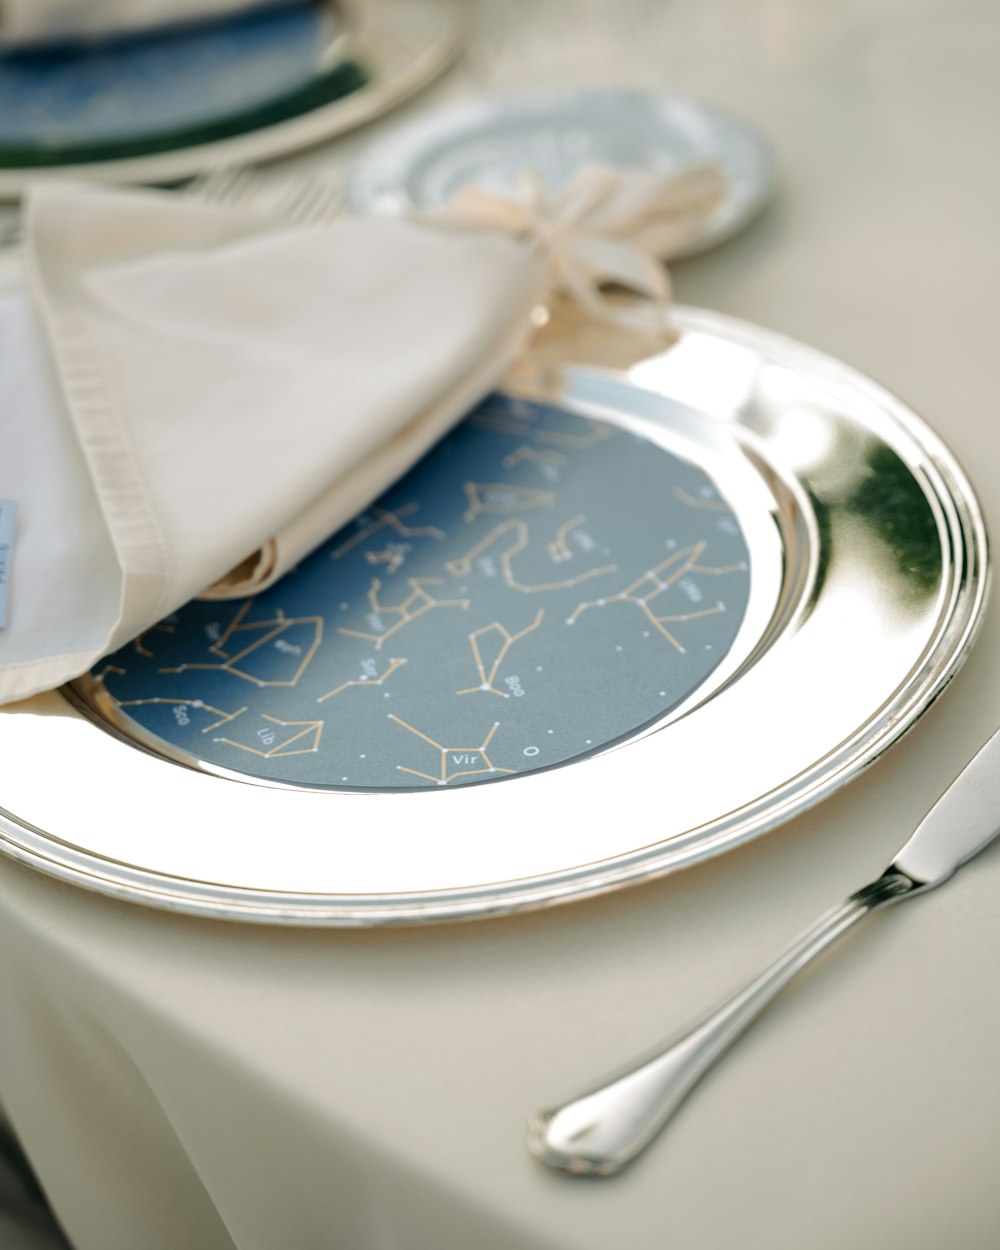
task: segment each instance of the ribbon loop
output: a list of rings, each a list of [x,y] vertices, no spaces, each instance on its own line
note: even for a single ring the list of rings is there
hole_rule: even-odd
[[[498,230],[539,249],[545,258],[547,285],[552,294],[568,297],[597,317],[616,322],[623,320],[620,311],[604,292],[609,285],[620,286],[649,301],[663,323],[670,296],[670,280],[664,262],[682,251],[699,232],[726,192],[722,172],[714,166],[699,166],[675,174],[590,164],[582,166],[562,189],[549,192],[537,171],[525,170],[510,195],[500,195],[472,185],[458,190],[437,222],[454,228]]]

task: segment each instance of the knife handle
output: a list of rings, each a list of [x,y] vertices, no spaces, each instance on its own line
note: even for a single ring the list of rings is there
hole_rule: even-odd
[[[892,866],[877,880],[862,888],[807,929],[760,974],[663,1049],[572,1100],[555,1107],[535,1111],[529,1122],[529,1148],[541,1161],[559,1170],[579,1175],[611,1176],[623,1169],[654,1139],[701,1077],[717,1061],[783,989],[813,958],[872,912],[922,889],[922,885]]]

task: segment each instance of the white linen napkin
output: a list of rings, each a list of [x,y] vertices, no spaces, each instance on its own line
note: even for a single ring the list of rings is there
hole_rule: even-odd
[[[160,26],[220,18],[246,10],[285,3],[294,0],[0,0],[0,46],[28,45],[68,39],[92,39],[103,35],[132,33]]]
[[[530,312],[542,295],[543,264],[537,251],[497,234],[442,231],[402,221],[344,220],[329,228],[278,228],[253,216],[171,195],[51,184],[33,190],[27,206],[28,259],[0,282],[0,498],[18,504],[6,628],[0,630],[0,702],[21,698],[71,678],[240,566],[221,593],[235,595],[267,584],[393,482],[501,377],[530,331]]]
[[[281,226],[266,218],[172,194],[41,183],[28,197],[26,257],[0,268],[0,703],[29,696],[78,675],[196,595],[231,599],[263,590],[396,480],[505,374],[529,336],[535,309],[553,295],[573,301],[593,320],[620,317],[602,285],[624,285],[644,297],[645,323],[630,307],[627,327],[670,339],[665,314],[670,284],[657,256],[684,243],[715,206],[724,188],[716,170],[692,170],[678,177],[587,167],[555,198],[529,180],[510,202],[465,192],[434,222],[348,219],[323,227]]]

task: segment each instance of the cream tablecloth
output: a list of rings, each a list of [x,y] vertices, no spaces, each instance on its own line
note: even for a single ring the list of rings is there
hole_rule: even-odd
[[[900,745],[839,796],[755,844],[662,882],[596,901],[509,920],[395,932],[293,932],[224,925],[163,915],[78,892],[10,863],[0,863],[0,1096],[59,1216],[80,1250],[652,1250],[816,1250],[985,1249],[999,1244],[1000,1044],[1000,844],[945,889],[874,921],[780,1002],[692,1098],[665,1137],[630,1173],[612,1182],[584,1183],[545,1172],[523,1150],[524,1115],[663,1036],[756,967],[801,926],[875,872],[1000,718],[1000,617],[992,611],[974,655],[947,695]],[[1000,97],[1000,11],[991,0],[635,0],[606,9],[646,34],[631,72],[730,106],[773,136],[783,172],[782,194],[768,215],[733,244],[676,268],[678,297],[759,321],[847,359],[909,399],[947,439],[972,474],[995,532],[1000,532],[1000,441],[995,402],[998,168],[994,137]],[[539,29],[554,30],[553,6],[493,0],[492,16],[513,48],[507,17],[535,8]],[[589,54],[589,71],[624,77],[623,61]],[[468,68],[435,94],[468,89]],[[561,5],[567,38],[580,30]]]

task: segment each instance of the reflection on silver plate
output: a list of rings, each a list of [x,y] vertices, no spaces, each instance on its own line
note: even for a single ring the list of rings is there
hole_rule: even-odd
[[[679,868],[742,843],[818,801],[873,760],[920,715],[955,672],[975,636],[987,590],[987,541],[978,504],[950,454],[910,410],[863,377],[807,348],[714,313],[678,310],[679,341],[667,352],[612,368],[544,362],[519,372],[511,394],[489,400],[389,494],[271,591],[246,605],[192,604],[66,690],[0,714],[0,754],[4,761],[0,849],[44,871],[109,894],[203,915],[296,924],[374,925],[498,914],[589,895]]]
[[[774,180],[773,161],[768,143],[752,128],[716,108],[687,97],[623,89],[569,88],[535,91],[487,98],[445,108],[394,132],[364,153],[349,176],[347,196],[354,211],[379,214],[441,210],[462,186],[473,184],[499,194],[509,194],[526,167],[536,171],[552,191],[563,186],[579,166],[588,163],[674,172],[704,164],[716,164],[726,176],[726,195],[707,220],[702,232],[688,243],[684,254],[694,254],[723,242],[745,226],[767,202]]]
[[[335,4],[320,3],[267,11],[160,39],[131,39],[93,51],[64,50],[0,57],[0,198],[17,198],[31,180],[70,176],[110,182],[173,182],[216,167],[270,160],[329,139],[378,116],[426,85],[459,53],[466,25],[460,0],[367,0],[345,13]]]

